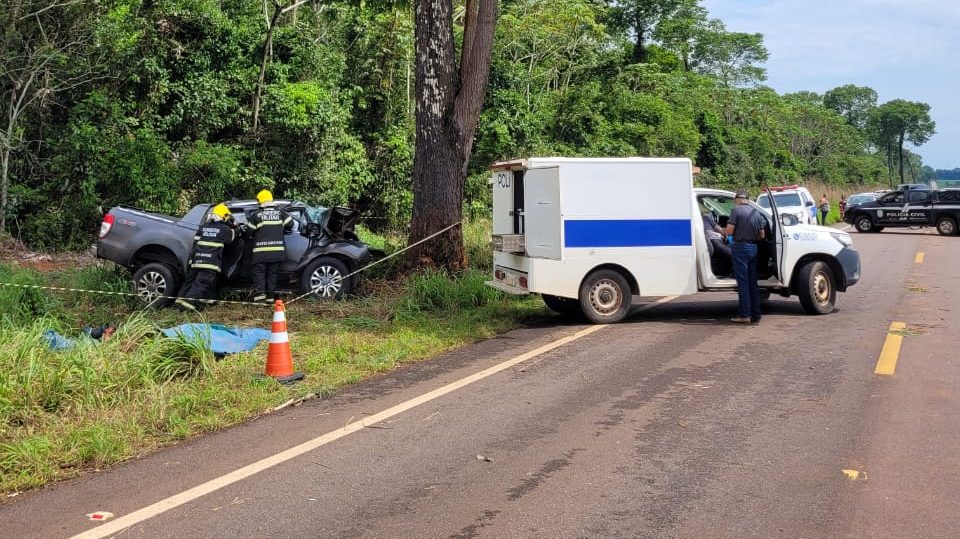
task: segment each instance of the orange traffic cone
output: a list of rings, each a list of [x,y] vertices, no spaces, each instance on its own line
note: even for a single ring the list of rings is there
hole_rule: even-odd
[[[272,377],[282,383],[289,383],[304,378],[304,373],[294,371],[292,356],[288,335],[283,301],[276,298],[271,337],[269,343],[265,374]]]

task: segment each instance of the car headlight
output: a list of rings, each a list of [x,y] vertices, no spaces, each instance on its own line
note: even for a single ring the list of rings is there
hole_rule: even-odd
[[[849,234],[841,232],[831,232],[830,234],[834,239],[840,243],[845,246],[853,246],[853,241]]]

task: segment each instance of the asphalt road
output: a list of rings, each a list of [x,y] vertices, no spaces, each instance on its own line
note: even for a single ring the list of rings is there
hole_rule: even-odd
[[[219,538],[592,537],[959,537],[957,494],[960,490],[960,415],[956,404],[960,373],[960,334],[954,329],[960,305],[956,268],[960,265],[960,238],[944,238],[927,232],[887,231],[877,235],[853,234],[864,263],[864,280],[839,298],[837,312],[817,317],[804,315],[796,298],[770,300],[760,326],[742,327],[728,323],[736,308],[735,294],[709,294],[680,298],[637,312],[625,323],[605,327],[553,324],[524,329],[368,381],[328,399],[315,401],[74,481],[20,496],[0,505],[0,538],[65,538],[137,515],[145,516],[115,534],[121,537]],[[894,375],[877,375],[874,371],[893,321],[906,323]],[[459,380],[586,329],[580,337],[464,384]],[[230,472],[259,461],[262,471],[231,482]],[[117,515],[105,523],[92,523],[83,515],[100,509]],[[324,435],[328,438],[286,456],[273,455]],[[210,492],[193,497],[188,490],[200,485]]]

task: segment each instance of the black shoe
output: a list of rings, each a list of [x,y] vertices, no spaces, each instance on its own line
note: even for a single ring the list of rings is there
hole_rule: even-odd
[[[751,318],[750,321],[751,324],[759,324],[761,320],[761,318]]]

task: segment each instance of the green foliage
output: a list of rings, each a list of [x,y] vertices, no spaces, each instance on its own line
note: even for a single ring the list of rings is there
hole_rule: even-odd
[[[280,195],[325,205],[342,204],[358,207],[371,230],[403,235],[412,209],[411,179],[414,153],[414,30],[410,4],[334,2],[304,4],[279,18],[270,47],[261,3],[205,0],[109,0],[58,5],[43,12],[43,22],[58,20],[77,39],[51,56],[50,81],[78,81],[44,90],[6,138],[10,159],[7,225],[34,248],[85,248],[92,242],[103,211],[120,203],[178,215],[196,203],[249,197],[266,185]],[[874,90],[847,84],[820,95],[807,91],[782,96],[761,86],[767,52],[760,34],[729,31],[721,20],[712,19],[700,0],[598,2],[591,0],[521,0],[502,3],[495,38],[490,80],[469,166],[464,203],[467,216],[480,219],[489,213],[488,165],[496,161],[532,155],[609,156],[689,156],[702,168],[701,184],[727,187],[816,178],[835,184],[876,182],[902,165],[918,177],[933,177],[902,143],[922,144],[934,133],[926,105],[897,100],[878,107]],[[10,95],[28,47],[54,43],[63,35],[39,33],[37,25],[23,23],[2,44],[0,64],[11,76],[0,80],[0,95]],[[257,129],[253,130],[254,100],[263,58],[266,62]],[[5,3],[0,9],[0,23],[5,29],[15,15]],[[25,0],[18,5],[49,7],[38,0]],[[11,110],[3,98],[0,111]]]

